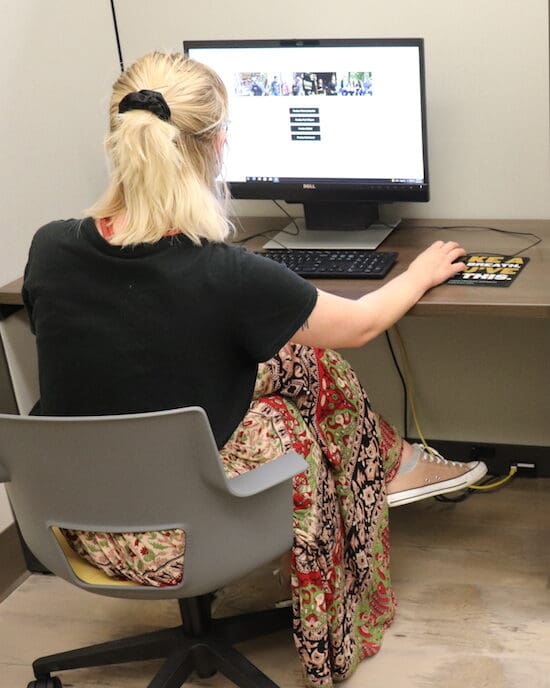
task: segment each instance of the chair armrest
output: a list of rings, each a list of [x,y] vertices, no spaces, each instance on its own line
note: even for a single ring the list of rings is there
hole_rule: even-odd
[[[237,497],[249,497],[265,491],[281,483],[306,470],[309,466],[302,456],[294,452],[289,452],[274,460],[260,465],[256,468],[226,481],[227,488],[230,493]]]

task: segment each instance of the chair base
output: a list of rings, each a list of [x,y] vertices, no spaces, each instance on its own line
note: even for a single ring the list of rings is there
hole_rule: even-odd
[[[202,679],[219,672],[240,688],[278,688],[276,684],[235,649],[233,645],[249,639],[291,627],[291,609],[279,608],[212,620],[210,612],[211,595],[179,600],[182,622],[181,626],[86,647],[37,659],[32,665],[36,680],[28,685],[34,688],[45,686],[62,686],[59,680],[51,676],[52,672],[154,659],[166,659],[147,688],[180,688],[192,672],[196,672]]]

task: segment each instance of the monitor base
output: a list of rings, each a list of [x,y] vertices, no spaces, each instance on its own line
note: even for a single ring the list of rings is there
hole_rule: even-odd
[[[265,244],[262,248],[269,249],[361,249],[374,250],[384,241],[399,224],[401,219],[395,220],[389,223],[376,222],[365,229],[355,230],[306,230],[304,218],[296,218],[296,226],[292,222]]]

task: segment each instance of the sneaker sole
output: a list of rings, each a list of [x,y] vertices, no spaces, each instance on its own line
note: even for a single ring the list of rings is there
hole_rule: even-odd
[[[387,496],[387,502],[390,507],[398,506],[422,500],[431,497],[463,489],[473,484],[483,477],[487,472],[487,466],[482,462],[477,462],[479,463],[467,472],[456,478],[422,487],[412,489],[391,494]]]

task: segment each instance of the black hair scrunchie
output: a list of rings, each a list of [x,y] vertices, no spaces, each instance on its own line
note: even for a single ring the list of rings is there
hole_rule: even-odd
[[[144,89],[137,92],[130,92],[119,102],[118,112],[121,114],[130,110],[146,110],[151,112],[164,121],[168,121],[172,115],[169,107],[161,93],[157,91]]]

